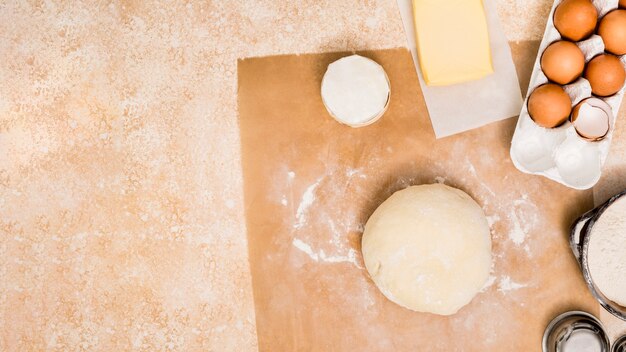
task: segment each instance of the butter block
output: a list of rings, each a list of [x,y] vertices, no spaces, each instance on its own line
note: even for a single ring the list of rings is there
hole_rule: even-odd
[[[423,77],[427,85],[434,86],[450,85],[479,79],[493,73],[493,69],[486,16],[482,0],[412,0],[418,55],[420,65]]]

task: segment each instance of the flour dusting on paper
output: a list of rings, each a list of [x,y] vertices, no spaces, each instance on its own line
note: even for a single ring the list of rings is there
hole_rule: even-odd
[[[513,212],[508,215],[508,219],[512,222],[512,228],[509,233],[509,239],[517,245],[519,245],[523,243],[526,237],[526,233],[522,227],[519,219],[515,212]]]
[[[533,203],[528,200],[528,195],[523,193],[520,198],[513,201],[512,204],[513,206],[509,208],[508,213],[509,213],[508,218],[512,225],[509,234],[509,239],[517,245],[521,245],[525,242],[527,235],[536,225],[538,221],[537,208]],[[526,244],[524,248],[527,253],[529,248]]]
[[[360,253],[350,245],[350,233],[362,233],[364,225],[358,221],[358,209],[353,209],[353,203],[342,202],[350,190],[360,185],[353,180],[361,181],[367,178],[362,168],[336,168],[326,175],[319,178],[307,186],[300,199],[294,212],[295,221],[292,227],[295,236],[291,243],[293,247],[306,254],[313,261],[322,263],[349,263],[360,269],[364,269],[358,259]],[[295,179],[295,174],[291,170],[288,174],[288,179]],[[282,195],[281,202],[285,206],[286,196]],[[305,238],[313,235],[315,235],[315,239],[310,241]],[[318,205],[320,196],[323,200],[323,206]],[[304,229],[313,229],[308,233],[304,233]],[[292,184],[289,188],[292,192]]]
[[[297,238],[293,238],[292,245],[301,251],[307,254],[310,258],[316,262],[337,263],[350,263],[354,265],[360,269],[364,269],[358,262],[357,257],[358,255],[355,249],[350,248],[347,256],[332,255],[332,256],[327,255],[323,250],[319,250],[318,252],[314,251],[310,245]]]
[[[314,193],[316,189],[319,185],[323,178],[319,178],[316,182],[309,186],[305,191],[302,197],[302,199],[297,209],[296,213],[296,217],[297,221],[293,227],[297,229],[302,227],[306,221],[306,213],[308,209],[313,203],[315,200],[315,193]]]
[[[490,228],[494,226],[493,225],[499,221],[500,221],[500,219],[499,215],[495,214],[494,215],[488,216],[486,216],[487,221]]]
[[[514,282],[509,276],[503,276],[500,280],[498,284],[498,291],[502,292],[506,292],[508,291],[521,289],[526,287],[526,285]]]
[[[494,284],[497,278],[495,275],[491,274],[480,291],[480,292],[484,292]]]

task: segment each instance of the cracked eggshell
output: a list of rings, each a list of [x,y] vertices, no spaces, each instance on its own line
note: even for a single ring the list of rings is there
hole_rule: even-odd
[[[613,119],[611,107],[606,103],[600,99],[591,97],[584,100],[577,104],[574,108],[571,115],[571,122],[578,134],[585,139],[592,141],[598,141],[604,138],[609,133]]]

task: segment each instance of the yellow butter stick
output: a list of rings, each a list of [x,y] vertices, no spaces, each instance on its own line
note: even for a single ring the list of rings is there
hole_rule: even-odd
[[[423,77],[427,85],[434,86],[450,85],[479,79],[493,73],[493,69],[489,41],[489,36],[485,12],[482,0],[412,0],[419,61]]]

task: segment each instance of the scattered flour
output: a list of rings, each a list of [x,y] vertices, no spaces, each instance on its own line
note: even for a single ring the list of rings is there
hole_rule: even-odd
[[[472,163],[467,159],[466,160],[467,168],[470,173],[478,180],[482,180],[481,179],[477,174],[476,170]],[[485,183],[481,182],[480,181],[480,185],[493,197],[496,197],[495,192],[488,187]]]
[[[500,221],[501,220],[499,216],[500,215],[495,214],[494,215],[488,216],[486,216],[487,221],[490,228],[496,223]]]
[[[513,201],[514,206],[518,206],[527,204],[530,205],[534,206],[535,205],[528,201],[528,196],[527,194],[523,194],[519,199]]]
[[[356,175],[357,176],[364,179],[367,178],[367,175],[363,173],[361,168],[356,168],[358,169],[349,169],[346,171],[346,175],[349,179]]]
[[[305,191],[296,212],[296,222],[293,226],[295,229],[300,228],[304,226],[306,222],[306,213],[309,207],[312,205],[316,198],[315,195],[315,191],[317,187],[318,187],[323,178],[319,178],[316,182],[309,186]]]
[[[352,185],[353,180],[365,179],[367,176],[360,167],[335,170],[329,173],[334,180],[345,180],[337,183],[336,189],[321,189],[320,184],[329,185],[323,182],[327,176],[323,176],[319,178],[305,189],[295,210],[295,220],[293,225],[294,235],[305,229],[315,229],[316,236],[312,241],[308,237],[304,240],[296,237],[292,241],[292,245],[297,249],[305,253],[315,262],[332,263],[350,263],[361,269],[359,262],[360,253],[350,245],[349,233],[363,232],[363,225],[359,221],[357,213],[358,209],[346,208],[341,206],[342,202],[334,201],[333,197],[345,198],[345,191],[359,184]],[[326,250],[334,253],[329,255],[324,249],[314,250],[311,245],[323,245]],[[324,207],[316,206],[320,196],[319,192],[323,192],[323,199]],[[280,203],[286,206],[290,203],[283,193]],[[287,176],[291,179],[295,177],[295,173],[290,171]],[[338,208],[329,205],[336,204]]]
[[[537,223],[538,219],[537,212],[537,208],[533,203],[528,200],[528,194],[522,194],[521,198],[517,199],[512,202],[513,206],[508,211],[508,220],[510,220],[511,228],[509,232],[509,239],[517,245],[523,245],[527,235]],[[528,245],[524,245],[524,250],[530,255],[530,249]],[[531,209],[534,211],[529,211]]]
[[[503,292],[505,292],[513,290],[518,290],[518,289],[526,287],[526,285],[517,283],[512,280],[509,276],[502,276],[498,284],[498,291]]]
[[[526,236],[526,232],[522,228],[520,221],[517,215],[513,209],[508,216],[508,218],[511,222],[512,228],[509,233],[509,238],[517,245],[521,245],[524,241]]]
[[[315,252],[310,245],[297,238],[293,238],[292,245],[301,251],[307,254],[310,258],[316,262],[335,263],[350,263],[354,265],[360,269],[364,268],[359,264],[357,259],[358,255],[355,249],[350,248],[348,251],[348,255],[344,256],[334,255],[328,255],[322,250]]]
[[[485,283],[485,284],[481,290],[480,291],[480,292],[484,292],[490,287],[494,284],[497,278],[495,275],[491,274]]]

